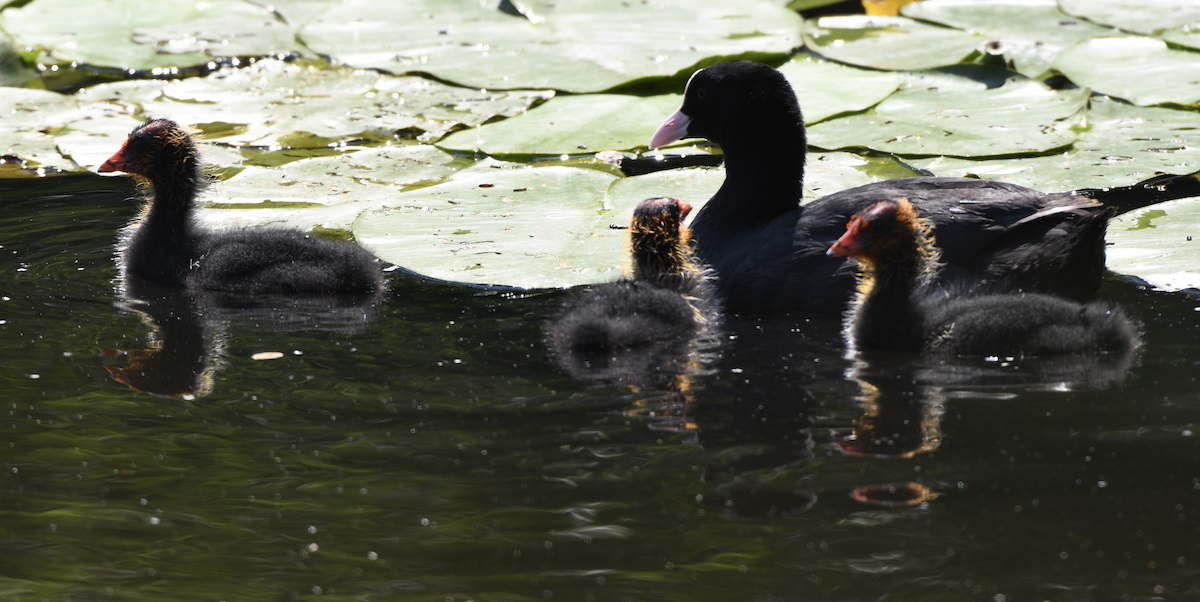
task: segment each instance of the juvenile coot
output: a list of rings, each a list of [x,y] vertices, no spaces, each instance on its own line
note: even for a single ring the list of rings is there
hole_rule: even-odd
[[[152,187],[152,197],[139,221],[125,234],[121,252],[124,273],[171,286],[248,295],[271,294],[370,294],[384,287],[381,266],[371,254],[354,243],[327,241],[299,231],[284,229],[251,229],[226,232],[204,232],[194,224],[193,207],[196,196],[208,183],[197,148],[186,130],[167,118],[147,121],[133,130],[120,150],[100,166],[99,172],[125,172]]]
[[[907,199],[879,201],[852,217],[843,236],[828,249],[829,256],[856,258],[859,272],[857,295],[847,315],[845,332],[849,345],[856,351],[888,350],[943,353],[953,355],[1034,356],[1050,354],[1124,352],[1139,346],[1138,325],[1126,316],[1121,309],[1098,301],[1084,304],[1049,295],[1029,293],[953,295],[936,283],[939,273],[938,255],[928,220],[920,218],[916,209]]]
[[[629,231],[633,268],[630,277],[614,282],[595,286],[571,302],[560,317],[547,327],[547,340],[552,353],[562,367],[575,376],[587,378],[607,378],[670,370],[669,364],[687,354],[693,342],[715,327],[719,317],[710,274],[695,261],[688,244],[689,234],[681,224],[691,207],[672,198],[655,198],[642,201],[635,210]]]
[[[705,138],[720,145],[725,157],[727,177],[722,187],[698,213],[691,224],[697,257],[718,274],[718,294],[730,305],[786,310],[841,311],[855,286],[851,269],[842,258],[825,256],[825,251],[841,233],[850,216],[878,200],[903,197],[910,199],[931,220],[944,263],[943,275],[970,279],[982,289],[998,292],[1026,291],[1047,292],[1082,300],[1094,295],[1104,270],[1104,235],[1108,220],[1116,211],[1096,201],[1068,193],[1046,194],[1015,185],[967,178],[916,177],[890,180],[845,190],[800,207],[806,151],[805,128],[795,93],[783,75],[767,65],[735,60],[699,70],[689,80],[681,108],[654,133],[650,145],[655,148],[683,138]]]

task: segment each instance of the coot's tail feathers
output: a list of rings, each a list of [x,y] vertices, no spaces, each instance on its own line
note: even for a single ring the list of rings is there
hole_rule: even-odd
[[[1189,174],[1179,175],[1166,174],[1154,177],[1129,186],[1106,188],[1093,188],[1077,190],[1075,194],[1098,200],[1109,206],[1116,208],[1118,214],[1127,212],[1161,202],[1184,198],[1200,196],[1200,171]]]

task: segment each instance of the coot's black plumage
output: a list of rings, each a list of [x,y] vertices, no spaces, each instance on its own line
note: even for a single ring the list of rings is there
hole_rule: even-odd
[[[193,216],[194,199],[207,183],[198,151],[186,129],[167,119],[153,119],[134,129],[121,149],[98,168],[100,172],[125,172],[152,186],[152,197],[139,222],[128,232],[121,251],[124,273],[167,285],[191,289],[252,295],[267,294],[369,294],[380,290],[385,286],[378,260],[356,244],[323,240],[296,230],[280,229],[253,229],[224,232],[205,232],[196,227]]]
[[[879,201],[853,217],[842,237],[829,248],[828,255],[856,259],[859,272],[857,296],[847,314],[845,331],[849,345],[856,351],[892,350],[962,355],[1033,356],[1069,353],[1122,353],[1139,346],[1138,325],[1119,308],[1098,301],[1084,304],[1051,295],[1030,293],[952,295],[935,282],[940,266],[929,224],[906,199]]]
[[[688,231],[681,225],[691,206],[671,198],[645,199],[635,210],[629,234],[633,265],[630,276],[619,281],[595,286],[571,302],[560,317],[547,327],[548,344],[559,364],[576,376],[587,378],[606,378],[643,374],[660,370],[687,353],[690,346],[719,320],[710,273],[696,262],[690,250]]]
[[[682,106],[652,135],[652,148],[686,137],[703,137],[720,145],[725,157],[727,177],[722,187],[697,214],[691,225],[697,257],[718,274],[718,294],[730,305],[789,310],[841,311],[855,288],[852,270],[842,258],[826,257],[825,250],[838,238],[851,215],[882,199],[907,197],[931,220],[945,265],[944,276],[974,280],[983,290],[1047,292],[1084,300],[1095,293],[1104,270],[1104,232],[1115,210],[1093,200],[1067,193],[1046,194],[1015,185],[974,179],[929,177],[888,180],[839,192],[800,207],[807,141],[800,108],[790,84],[776,69],[757,63],[736,60],[699,70],[689,80]]]

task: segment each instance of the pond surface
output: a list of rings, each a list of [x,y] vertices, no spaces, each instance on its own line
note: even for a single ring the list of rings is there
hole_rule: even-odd
[[[84,177],[0,182],[0,380],[6,390],[0,422],[0,600],[158,599],[163,600],[1032,600],[1177,599],[1200,594],[1200,388],[1200,301],[1184,295],[1155,293],[1113,278],[1100,291],[1147,325],[1141,357],[1037,364],[979,360],[955,366],[926,365],[914,360],[857,365],[843,357],[838,316],[732,315],[720,340],[691,375],[630,384],[576,381],[555,365],[542,340],[542,327],[573,293],[514,294],[426,282],[395,270],[387,297],[331,309],[286,302],[281,309],[243,307],[156,290],[137,300],[119,295],[112,248],[118,229],[137,213],[127,180]]]

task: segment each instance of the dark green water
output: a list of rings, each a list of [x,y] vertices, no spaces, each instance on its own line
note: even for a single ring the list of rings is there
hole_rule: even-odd
[[[813,600],[1048,600],[1179,599],[1200,595],[1200,486],[1199,301],[1110,280],[1101,291],[1147,324],[1145,351],[1138,360],[1013,366],[995,362],[945,368],[912,362],[856,367],[842,356],[836,316],[732,316],[707,373],[635,387],[591,384],[566,376],[547,355],[540,330],[570,293],[519,296],[427,283],[395,273],[392,292],[361,322],[363,308],[229,309],[203,299],[164,296],[147,305],[118,296],[112,249],[117,230],[135,214],[124,179],[0,180],[0,400],[0,600]],[[904,482],[935,494],[924,505],[890,506],[860,502],[852,491]],[[139,388],[175,396],[149,395],[118,382],[105,367]],[[254,360],[259,352],[282,352],[280,359]]]

